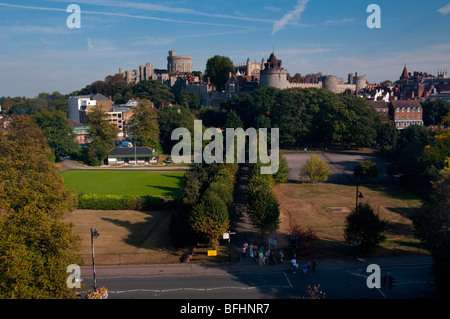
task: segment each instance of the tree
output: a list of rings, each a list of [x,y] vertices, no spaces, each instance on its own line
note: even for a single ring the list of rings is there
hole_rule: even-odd
[[[163,152],[167,154],[170,154],[173,147],[179,141],[175,140],[172,140],[172,132],[177,128],[184,128],[188,129],[191,134],[192,142],[194,135],[194,122],[196,118],[194,111],[188,108],[175,105],[176,106],[167,106],[163,108],[159,111],[158,117],[158,121],[160,132],[160,142]]]
[[[210,78],[212,83],[216,86],[217,91],[222,91],[225,89],[225,85],[229,78],[229,74],[235,74],[235,68],[232,61],[228,57],[216,55],[213,57],[208,59],[206,65],[206,75]]]
[[[413,192],[421,196],[426,197],[430,194],[432,181],[438,181],[441,177],[439,170],[443,167],[436,167],[432,158],[428,154],[424,154],[426,146],[434,144],[434,132],[423,126],[413,125],[401,131],[396,142],[396,146],[391,156],[392,160],[392,164],[389,170],[392,175],[396,174],[400,175],[400,183]]]
[[[279,166],[278,171],[274,174],[273,175],[273,179],[275,183],[283,183],[287,182],[289,173],[290,173],[290,169],[288,165],[288,163],[285,157],[280,154],[279,157]]]
[[[379,116],[373,107],[370,106],[365,99],[352,95],[343,95],[345,96],[340,96],[341,100],[345,105],[347,111],[350,113],[348,117],[349,121],[346,121],[346,131],[347,133],[346,138],[348,142],[353,143],[360,147],[371,147],[376,144],[377,130],[380,121]]]
[[[448,271],[450,267],[450,172],[443,172],[443,178],[433,184],[433,189],[430,196],[430,200],[423,205],[421,210],[415,213],[413,217],[413,224],[416,231],[416,235],[424,245],[426,249],[430,251],[434,260],[434,264],[433,268],[436,279],[436,285],[440,294],[447,296],[450,294],[448,288],[450,281],[450,276]]]
[[[327,180],[331,172],[326,162],[318,155],[313,155],[310,159],[306,161],[306,162],[301,169],[300,174],[301,179],[305,178],[313,183],[318,182],[323,182]]]
[[[279,228],[279,218],[280,214],[279,205],[277,198],[273,192],[272,186],[275,184],[272,175],[263,175],[259,172],[262,163],[258,162],[250,165],[249,176],[246,192],[247,209],[249,213],[251,221],[263,236],[267,233],[273,233]]]
[[[229,214],[226,205],[219,194],[211,190],[212,191],[207,190],[203,196],[199,204],[193,207],[188,219],[189,223],[193,229],[202,239],[207,240],[212,247],[218,247],[219,239],[228,229],[229,225]]]
[[[67,155],[75,153],[79,147],[75,140],[75,134],[72,127],[64,113],[60,111],[50,112],[37,113],[33,115],[34,120],[43,131],[51,149],[57,154]]]
[[[158,111],[156,110],[151,102],[145,99],[141,99],[137,107],[133,109],[133,114],[129,122],[129,133],[131,134],[134,144],[141,146],[146,146],[160,150],[160,142],[159,138],[160,132],[158,121]]]
[[[344,233],[347,241],[359,240],[358,247],[363,252],[367,252],[369,251],[384,239],[383,231],[386,224],[386,221],[381,220],[379,216],[374,211],[370,205],[366,203],[359,203],[346,218],[345,223],[346,227]]]
[[[303,228],[298,225],[294,225],[296,226],[291,227],[289,233],[290,237],[297,237],[297,246],[292,248],[297,256],[309,256],[313,253],[315,248],[315,244],[318,238],[316,232],[310,228]]]
[[[273,233],[279,228],[279,217],[280,213],[279,208],[279,204],[277,199],[273,192],[268,178],[260,175],[256,175],[250,179],[247,188],[246,196],[247,202],[247,209],[249,213],[251,221],[263,236],[267,233]]]
[[[428,101],[422,104],[423,110],[423,117],[424,125],[428,126],[429,125],[438,125],[442,123],[442,120],[450,110],[450,102],[442,99],[438,99],[434,100]]]
[[[87,123],[89,126],[89,138],[91,142],[87,149],[88,159],[88,164],[95,166],[101,165],[104,160],[106,159],[109,152],[115,145],[115,142],[117,138],[118,130],[114,125],[110,123],[106,120],[106,116],[103,112],[100,107],[96,106],[87,116]]]
[[[381,121],[377,127],[377,136],[376,141],[381,150],[383,154],[387,155],[395,149],[396,143],[398,136],[398,130],[392,121],[388,119]]]
[[[369,178],[374,178],[378,177],[378,169],[376,165],[376,163],[373,163],[370,159],[368,160],[357,163],[359,164],[354,168],[354,172],[353,173],[355,177],[360,179],[362,180],[366,180]]]
[[[6,133],[0,133],[0,292],[0,298],[37,299],[58,299],[75,297],[74,293],[67,287],[66,280],[68,274],[66,270],[70,264],[80,264],[81,260],[78,254],[81,246],[81,239],[73,233],[72,226],[65,222],[66,214],[74,208],[76,203],[76,195],[65,187],[64,182],[55,165],[48,160],[49,152],[43,133],[28,116],[19,116],[13,120]]]
[[[175,103],[175,97],[168,86],[158,81],[154,80],[144,80],[133,86],[133,95],[140,99],[146,99],[154,103],[155,107],[160,107],[164,102]]]
[[[181,105],[183,107],[198,110],[200,109],[201,105],[200,95],[196,92],[190,92],[185,90],[181,90],[175,95],[177,104]]]
[[[243,128],[243,124],[241,120],[237,114],[234,110],[230,110],[227,115],[227,117],[225,125],[226,128],[235,128],[233,129],[239,128]]]

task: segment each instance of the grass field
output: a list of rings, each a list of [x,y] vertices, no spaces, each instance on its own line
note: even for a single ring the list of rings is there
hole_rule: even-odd
[[[314,229],[319,239],[316,246],[318,254],[322,257],[341,257],[348,254],[349,247],[344,240],[345,219],[348,214],[356,205],[356,190],[355,186],[326,183],[313,184],[303,183],[285,183],[277,186],[275,191],[280,204],[280,227],[278,231],[281,234],[288,234],[290,227],[297,225]],[[358,187],[364,197],[359,199],[359,203],[368,203],[382,219],[388,221],[384,233],[386,239],[372,254],[378,256],[387,256],[395,254],[421,254],[427,252],[421,248],[420,241],[414,235],[414,229],[410,217],[422,206],[422,201],[401,188],[394,185],[367,185]]]
[[[130,170],[69,170],[61,173],[65,181],[67,188],[72,189],[77,193],[105,195],[128,195],[137,196],[152,195],[157,196],[179,198],[181,193],[184,171],[158,171],[142,170],[138,171]]]

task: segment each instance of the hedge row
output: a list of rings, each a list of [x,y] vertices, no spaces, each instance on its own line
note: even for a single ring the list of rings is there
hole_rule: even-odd
[[[177,203],[177,201],[172,198],[159,197],[155,196],[137,196],[115,195],[80,194],[78,196],[78,208],[81,209],[104,210],[153,210],[170,209],[174,208]]]

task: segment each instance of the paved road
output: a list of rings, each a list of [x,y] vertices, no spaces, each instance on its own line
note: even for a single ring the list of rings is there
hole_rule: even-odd
[[[109,299],[265,299],[295,299],[304,297],[307,287],[319,284],[327,299],[429,299],[435,297],[435,290],[431,283],[435,280],[431,274],[432,258],[425,257],[392,257],[380,259],[332,260],[319,260],[316,271],[304,273],[299,271],[294,274],[287,263],[274,265],[265,265],[261,267],[247,259],[237,263],[226,263],[217,265],[197,264],[183,264],[161,265],[96,267],[97,287],[106,286],[110,290]],[[368,289],[366,282],[368,275],[367,266],[374,263],[380,266],[382,275],[389,273],[395,278],[395,285],[392,290]],[[81,275],[87,290],[93,285],[92,267],[82,267]],[[86,292],[81,290],[82,295]]]

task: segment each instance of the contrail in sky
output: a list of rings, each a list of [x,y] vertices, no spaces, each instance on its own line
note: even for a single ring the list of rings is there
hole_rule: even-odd
[[[139,15],[134,15],[122,13],[105,12],[93,11],[88,11],[82,10],[81,13],[84,14],[92,14],[114,16],[123,17],[136,19],[153,20],[167,22],[189,24],[205,25],[218,26],[230,27],[243,28],[243,26],[239,25],[225,24],[205,22],[192,21],[171,19],[169,18],[161,18]],[[33,6],[17,5],[4,3],[0,3],[0,6],[36,10],[51,11],[66,12],[66,9],[59,8],[39,7]]]
[[[309,1],[310,0],[298,0],[298,1],[297,5],[293,8],[295,9],[285,14],[280,20],[276,21],[273,27],[271,35],[273,36],[276,33],[284,28],[288,23],[293,22],[292,20],[298,20],[305,9],[306,5]]]

